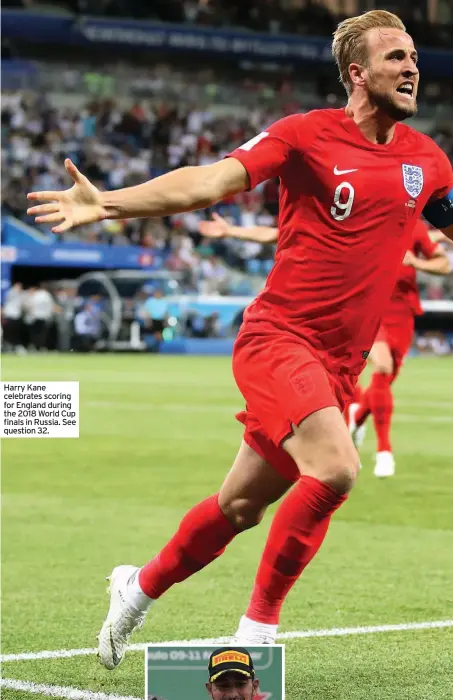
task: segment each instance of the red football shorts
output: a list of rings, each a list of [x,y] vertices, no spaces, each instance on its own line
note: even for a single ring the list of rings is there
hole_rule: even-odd
[[[394,377],[398,374],[404,359],[410,349],[414,332],[414,318],[412,314],[404,315],[389,315],[384,317],[378,331],[375,342],[384,342],[388,344],[394,361]]]
[[[299,477],[299,471],[294,461],[281,446],[282,441],[292,433],[292,424],[298,425],[311,414],[326,407],[337,406],[341,412],[353,394],[357,376],[350,374],[336,374],[328,371],[314,349],[306,342],[285,334],[256,334],[242,331],[236,341],[233,354],[233,371],[236,382],[246,402],[246,410],[236,415],[237,419],[245,425],[244,441],[284,477],[295,482]]]

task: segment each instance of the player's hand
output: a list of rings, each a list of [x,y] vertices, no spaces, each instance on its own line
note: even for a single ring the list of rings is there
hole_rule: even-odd
[[[411,266],[417,269],[418,258],[411,252],[413,251],[408,250],[405,255],[403,260],[403,264],[407,266]]]
[[[61,191],[49,191],[28,193],[27,198],[32,201],[43,201],[47,203],[31,207],[26,211],[30,215],[35,216],[36,223],[58,224],[51,229],[55,233],[61,233],[73,227],[106,219],[106,212],[102,204],[100,191],[83,175],[79,171],[70,159],[65,159],[65,168],[74,181],[74,185],[69,189]]]
[[[199,230],[202,235],[211,238],[221,238],[225,237],[229,235],[230,227],[227,221],[217,213],[213,213],[213,221],[203,221],[199,222]]]

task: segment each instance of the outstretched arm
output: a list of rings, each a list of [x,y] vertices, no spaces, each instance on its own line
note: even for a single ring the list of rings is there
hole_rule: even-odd
[[[439,275],[446,275],[451,272],[451,268],[448,256],[447,255],[440,246],[436,246],[433,254],[429,259],[416,257],[411,251],[407,252],[403,261],[405,265],[414,267],[415,269]]]
[[[238,239],[262,243],[273,243],[277,241],[278,233],[278,229],[274,227],[262,226],[244,227],[231,225],[222,217],[214,212],[212,221],[201,221],[199,224],[199,230],[202,235],[211,238],[221,238],[230,237]]]
[[[28,199],[35,202],[42,201],[47,202],[30,208],[27,213],[36,217],[36,223],[58,224],[51,229],[57,234],[76,226],[106,219],[153,217],[159,217],[207,207],[226,197],[242,191],[249,187],[249,177],[246,169],[236,158],[229,158],[207,166],[184,167],[139,185],[114,191],[101,192],[83,175],[68,158],[65,162],[66,170],[75,182],[69,190],[59,191],[33,192],[28,194]]]
[[[267,179],[278,176],[294,150],[300,148],[299,138],[301,115],[292,115],[276,122],[263,132],[233,151],[230,157],[211,165],[182,168],[140,185],[115,191],[101,192],[81,173],[68,158],[65,162],[66,169],[74,181],[73,187],[64,191],[33,192],[28,195],[29,200],[46,202],[28,209],[28,214],[36,217],[36,223],[56,224],[52,230],[57,234],[75,226],[111,218],[159,217],[208,207],[220,200],[255,186]]]
[[[452,238],[448,238],[445,234],[438,230],[434,230],[430,231],[430,239],[435,243],[441,243],[439,242],[445,243],[451,246],[453,243],[453,236]]]

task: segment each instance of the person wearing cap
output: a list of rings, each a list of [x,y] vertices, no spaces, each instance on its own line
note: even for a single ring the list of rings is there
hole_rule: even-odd
[[[256,677],[252,659],[250,653],[244,648],[224,647],[216,650],[211,654],[208,667],[209,680],[206,684],[206,689],[213,700],[251,700],[259,693],[259,682]]]

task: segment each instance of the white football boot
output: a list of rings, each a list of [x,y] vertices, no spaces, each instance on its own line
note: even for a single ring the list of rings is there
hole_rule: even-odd
[[[376,452],[376,461],[374,469],[374,475],[379,478],[385,478],[393,476],[395,473],[395,462],[393,454],[389,451]]]
[[[357,449],[361,447],[364,441],[366,432],[366,426],[364,422],[361,426],[357,426],[355,419],[356,414],[359,407],[359,403],[353,403],[349,406],[348,413],[348,425],[350,434],[352,438],[354,444]]]
[[[268,644],[266,645],[274,645],[276,640],[278,625],[268,624],[253,621],[245,616],[242,616],[240,620],[238,628],[235,635],[231,640],[230,644],[239,644],[242,646],[257,644],[256,645]]]
[[[139,568],[131,565],[123,565],[114,568],[111,575],[108,579],[110,583],[108,590],[110,594],[110,607],[105,621],[98,637],[98,655],[102,664],[107,668],[111,670],[117,667],[123,660],[128,640],[133,631],[143,625],[147,610],[153,601],[144,594],[139,588],[136,580]]]

